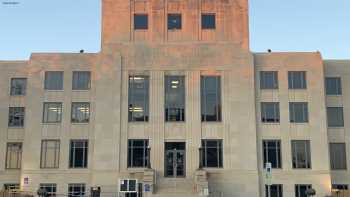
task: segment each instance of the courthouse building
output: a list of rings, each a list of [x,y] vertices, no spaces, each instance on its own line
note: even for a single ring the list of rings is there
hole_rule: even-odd
[[[267,184],[271,183],[271,197],[304,197],[306,189],[313,188],[320,197],[329,195],[332,189],[348,189],[350,182],[350,85],[350,60],[323,60],[319,52],[252,53],[249,48],[248,13],[248,0],[102,0],[102,36],[101,53],[33,53],[28,61],[0,61],[0,187],[35,193],[40,188],[45,189],[50,196],[79,196],[90,195],[91,187],[99,188],[102,197],[176,197],[208,196],[215,197],[267,197]],[[271,179],[265,179],[265,163],[271,163],[272,171]]]

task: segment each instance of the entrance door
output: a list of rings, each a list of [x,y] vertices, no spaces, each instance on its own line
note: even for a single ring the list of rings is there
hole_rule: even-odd
[[[166,142],[165,147],[165,176],[174,178],[181,177],[185,177],[185,167],[186,169],[185,162],[185,143],[183,142]]]

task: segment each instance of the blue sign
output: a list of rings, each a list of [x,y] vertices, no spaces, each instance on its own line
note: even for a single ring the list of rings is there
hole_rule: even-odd
[[[148,184],[144,184],[144,192],[150,192],[151,190],[151,186]]]

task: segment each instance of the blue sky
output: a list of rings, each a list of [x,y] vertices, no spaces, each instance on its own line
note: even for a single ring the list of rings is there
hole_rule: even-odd
[[[87,52],[98,52],[100,48],[100,0],[0,0],[0,60],[13,60],[28,59],[31,52],[77,52],[82,48]],[[350,0],[250,0],[250,40],[251,50],[255,52],[264,52],[268,49],[275,51],[321,51],[324,58],[331,59],[350,59]],[[6,4],[10,1],[16,1],[20,4]]]

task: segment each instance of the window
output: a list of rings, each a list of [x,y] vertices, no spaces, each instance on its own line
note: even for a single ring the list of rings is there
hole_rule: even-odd
[[[11,81],[11,86],[10,95],[12,96],[25,95],[26,93],[26,89],[27,79],[25,78],[12,78]]]
[[[140,167],[146,167],[148,162],[148,149],[147,151],[148,145],[148,140],[129,140],[128,143],[128,166],[129,168]]]
[[[58,140],[42,140],[41,151],[41,168],[58,168],[59,166],[59,161],[60,145],[60,141]]]
[[[22,152],[22,143],[17,143],[18,142],[14,143],[7,143],[7,147],[6,162],[6,169],[19,169],[21,168]]]
[[[221,121],[221,87],[220,76],[201,76],[201,114],[202,118],[201,118],[203,122],[208,121]]]
[[[73,74],[72,89],[75,90],[89,90],[91,85],[91,75],[90,71],[74,71]]]
[[[327,115],[328,127],[344,127],[343,107],[327,107]]]
[[[23,127],[24,125],[25,112],[25,108],[23,107],[9,107],[9,115],[8,126],[11,127]]]
[[[181,14],[168,14],[168,30],[180,30],[182,27],[182,21]]]
[[[263,89],[278,89],[278,72],[276,71],[261,71],[260,74],[260,88]]]
[[[129,79],[129,95],[128,99],[129,105],[129,122],[138,121],[140,121],[147,122],[149,118],[149,77],[147,76],[130,76]]]
[[[293,168],[298,169],[302,169],[302,168],[306,169],[310,169],[311,167],[311,159],[310,146],[310,142],[307,140],[292,140],[292,158]]]
[[[306,193],[307,190],[312,188],[312,186],[310,185],[304,185],[299,184],[295,185],[295,197],[308,197]]]
[[[282,168],[281,157],[281,145],[280,140],[263,140],[263,152],[264,166],[266,163],[270,163],[272,164],[272,168]]]
[[[347,168],[346,148],[346,147],[345,143],[330,143],[330,159],[331,169],[334,170],[346,170]]]
[[[46,191],[47,192],[47,196],[45,197],[54,197],[56,196],[57,186],[55,183],[46,183],[44,184],[40,184],[40,188]]]
[[[85,184],[78,183],[80,184],[68,184],[68,197],[84,197],[85,195]]]
[[[280,121],[279,103],[277,102],[262,102],[261,105],[261,121],[265,123],[279,123]]]
[[[306,102],[290,102],[289,104],[290,118],[290,122],[293,123],[307,123],[308,121],[308,103]]]
[[[335,190],[348,190],[348,185],[344,184],[332,184],[332,189]]]
[[[148,28],[148,15],[146,14],[135,14],[134,17],[134,29],[137,30],[147,30]]]
[[[307,88],[306,81],[306,72],[304,71],[289,71],[288,74],[288,79],[289,89],[305,89]]]
[[[72,140],[70,143],[70,147],[69,166],[71,168],[87,168],[88,160],[88,141],[86,140]]]
[[[268,187],[269,186],[265,185],[265,197],[283,197],[283,185],[279,184],[273,184],[275,185],[271,185],[270,188],[270,196],[268,196]]]
[[[4,185],[4,189],[7,190],[19,190],[20,188],[20,184],[16,183],[5,183]]]
[[[45,73],[45,90],[63,90],[63,71],[48,71],[46,72]]]
[[[44,104],[43,119],[43,123],[59,123],[61,122],[62,110],[62,103],[54,102],[47,102],[45,103]]]
[[[215,14],[202,14],[201,17],[201,23],[202,29],[215,29],[216,27],[216,19]]]
[[[183,76],[165,76],[165,120],[168,121],[185,121],[185,77]]]
[[[326,89],[326,95],[342,95],[342,91],[341,78],[339,77],[327,77],[326,80],[326,85],[325,83]]]
[[[71,122],[74,123],[87,123],[89,122],[90,114],[90,103],[86,102],[73,102],[72,105],[71,118]]]
[[[202,162],[204,167],[211,167],[222,168],[223,166],[223,157],[222,148],[223,150],[222,144],[222,140],[202,140],[202,145],[203,155],[202,159],[204,160]]]

